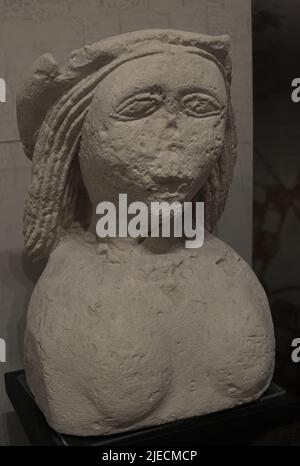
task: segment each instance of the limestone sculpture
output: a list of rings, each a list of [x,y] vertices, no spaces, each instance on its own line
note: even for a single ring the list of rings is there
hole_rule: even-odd
[[[39,59],[18,97],[18,123],[26,155],[32,160],[32,180],[24,214],[24,232],[27,251],[33,257],[48,257],[47,265],[34,290],[28,310],[25,340],[25,366],[27,381],[36,401],[52,427],[59,432],[76,435],[104,435],[156,425],[230,408],[257,399],[268,388],[273,372],[274,350],[273,327],[266,295],[250,267],[229,247],[210,233],[222,214],[232,177],[236,155],[235,127],[230,98],[231,67],[230,41],[227,36],[214,37],[173,30],[148,30],[129,33],[107,39],[73,52],[67,67],[62,70],[48,53]],[[100,239],[95,236],[95,211],[97,203],[104,200],[116,202],[119,193],[127,193],[129,201],[184,200],[198,199],[205,202],[206,235],[204,246],[199,249],[185,249],[181,239],[151,238],[141,240],[128,238]]]

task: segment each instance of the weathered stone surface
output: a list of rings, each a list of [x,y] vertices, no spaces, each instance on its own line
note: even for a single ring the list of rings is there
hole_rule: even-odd
[[[100,435],[138,428],[228,408],[256,399],[267,388],[273,373],[274,343],[272,322],[266,296],[250,268],[230,247],[208,234],[203,248],[191,251],[184,248],[184,242],[178,239],[112,240],[99,242],[93,238],[96,206],[100,201],[116,201],[119,193],[127,193],[129,202],[205,200],[207,230],[215,226],[223,211],[232,177],[236,154],[235,132],[230,96],[231,67],[229,38],[225,36],[214,37],[172,30],[150,30],[136,32],[108,39],[74,52],[67,69],[60,69],[51,56],[46,55],[36,64],[33,76],[26,83],[18,101],[19,126],[26,153],[33,160],[33,175],[25,212],[24,232],[27,250],[34,256],[49,256],[48,264],[34,291],[28,311],[25,341],[25,360],[27,379],[36,400],[52,427],[64,433],[79,435]]]

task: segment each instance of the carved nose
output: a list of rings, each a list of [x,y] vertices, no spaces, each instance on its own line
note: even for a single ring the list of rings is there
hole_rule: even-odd
[[[168,114],[167,127],[168,128],[175,128],[179,127],[177,125],[177,115],[174,113],[170,113],[172,114]]]
[[[169,99],[166,103],[165,107],[166,113],[167,128],[177,128],[178,107],[178,103],[172,99]]]

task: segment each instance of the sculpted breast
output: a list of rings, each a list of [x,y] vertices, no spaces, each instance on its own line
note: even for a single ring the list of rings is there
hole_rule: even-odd
[[[30,320],[26,335],[27,350],[26,355],[31,365],[35,352],[45,364],[43,371],[46,378],[51,374],[50,386],[56,387],[51,412],[57,412],[66,401],[71,384],[73,392],[77,386],[80,394],[82,409],[89,403],[93,412],[97,413],[99,425],[107,424],[107,429],[118,428],[126,428],[126,424],[136,422],[155,410],[163,401],[166,394],[169,390],[172,378],[172,363],[170,359],[168,336],[158,324],[159,318],[159,310],[155,304],[158,300],[165,306],[163,293],[159,298],[159,290],[145,284],[138,286],[120,263],[104,261],[99,269],[99,257],[85,251],[84,257],[76,251],[71,262],[68,249],[72,246],[72,242],[56,249],[33,294],[29,308]],[[32,333],[39,337],[39,345],[34,348],[30,342]],[[66,369],[72,373],[72,381],[65,377]],[[77,328],[76,336],[72,330],[74,326]],[[47,360],[43,359],[42,354],[47,354]],[[95,419],[95,433],[98,424]],[[51,371],[55,364],[55,374]],[[89,380],[89,384],[85,386],[85,380]]]

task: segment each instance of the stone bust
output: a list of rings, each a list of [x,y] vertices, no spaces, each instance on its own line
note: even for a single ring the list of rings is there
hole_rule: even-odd
[[[17,104],[19,128],[26,155],[32,159],[32,179],[24,215],[25,248],[32,257],[48,257],[47,265],[35,288],[28,309],[24,350],[27,381],[37,403],[54,429],[63,433],[77,435],[104,435],[156,425],[229,408],[257,399],[267,388],[273,375],[274,355],[273,327],[267,298],[252,270],[231,248],[210,233],[223,212],[236,160],[236,139],[230,96],[231,68],[230,41],[227,36],[214,37],[174,30],[151,30],[132,32],[104,40],[72,53],[68,66],[62,70],[48,53],[39,59],[19,95]],[[95,235],[95,206],[102,200],[116,203],[119,193],[127,193],[129,201],[189,201],[198,199],[205,202],[205,243],[201,249],[185,249],[181,240],[176,238],[116,239],[98,240]]]

